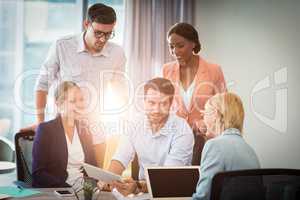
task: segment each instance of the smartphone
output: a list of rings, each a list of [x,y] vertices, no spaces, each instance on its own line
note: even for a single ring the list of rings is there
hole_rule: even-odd
[[[54,193],[59,196],[64,197],[74,196],[74,193],[68,190],[55,190]]]

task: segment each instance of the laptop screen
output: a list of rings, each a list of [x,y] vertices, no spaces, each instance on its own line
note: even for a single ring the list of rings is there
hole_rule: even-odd
[[[152,169],[148,169],[149,180],[153,198],[179,197],[191,197],[196,190],[197,183],[199,179],[199,168],[160,168]]]

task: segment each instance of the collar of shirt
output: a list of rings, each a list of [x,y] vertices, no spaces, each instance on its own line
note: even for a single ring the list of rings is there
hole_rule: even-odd
[[[84,39],[85,33],[87,32],[83,32],[78,36],[77,51],[78,53],[87,52],[88,52],[88,51],[85,44]],[[102,56],[109,57],[109,52],[108,41],[104,46],[102,50],[98,53],[92,55],[94,56]]]
[[[241,136],[240,131],[238,129],[234,128],[229,128],[225,130],[224,130],[222,134],[221,133],[222,136],[227,135],[236,135]]]
[[[166,136],[171,133],[171,132],[173,129],[172,116],[171,118],[170,113],[168,117],[168,118],[164,125],[163,124],[163,128],[162,126],[159,131],[155,133],[152,132],[151,126],[147,117],[146,115],[143,120],[144,126],[144,134],[149,134],[154,138],[162,136]]]

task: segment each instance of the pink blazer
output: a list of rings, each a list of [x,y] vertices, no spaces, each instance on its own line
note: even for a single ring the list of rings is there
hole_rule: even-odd
[[[200,123],[203,117],[200,111],[204,109],[204,105],[208,99],[217,93],[221,93],[226,91],[226,85],[224,77],[222,70],[219,65],[213,64],[207,62],[199,56],[199,67],[197,73],[195,77],[195,87],[189,107],[187,109],[179,92],[180,80],[179,63],[176,61],[171,62],[163,65],[163,77],[168,79],[174,84],[175,90],[175,94],[173,103],[172,107],[172,111],[175,112],[179,116],[186,119],[189,124],[193,129],[200,128],[201,123]]]

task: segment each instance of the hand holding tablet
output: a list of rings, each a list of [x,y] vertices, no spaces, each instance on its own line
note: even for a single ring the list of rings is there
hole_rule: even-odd
[[[120,181],[122,180],[121,176],[100,168],[94,166],[86,163],[84,163],[83,166],[88,176],[97,180],[103,181],[104,182],[109,183],[113,181]]]

